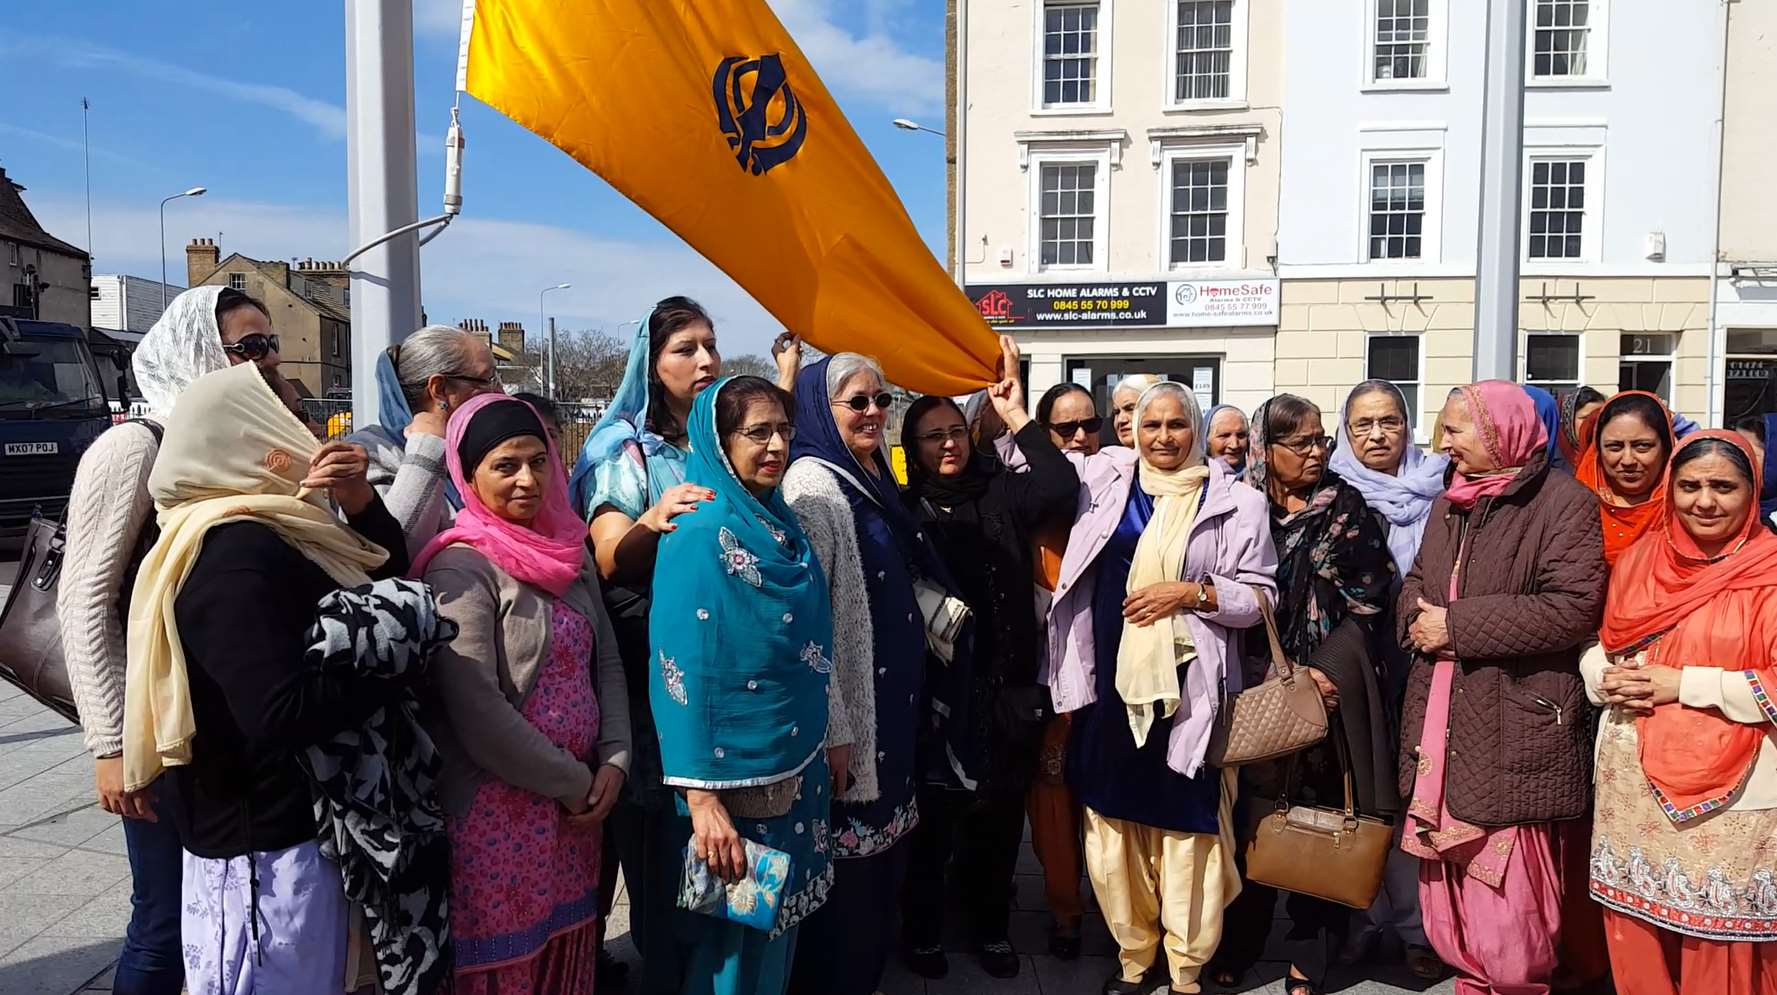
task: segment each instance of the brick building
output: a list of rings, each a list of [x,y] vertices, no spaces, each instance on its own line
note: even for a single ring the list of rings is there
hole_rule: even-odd
[[[336,262],[306,260],[296,263],[257,260],[235,252],[223,259],[214,238],[196,238],[186,247],[188,286],[219,285],[239,290],[263,302],[270,313],[272,329],[280,338],[281,372],[310,397],[326,397],[331,392],[348,392],[352,384],[349,285],[349,272]]]

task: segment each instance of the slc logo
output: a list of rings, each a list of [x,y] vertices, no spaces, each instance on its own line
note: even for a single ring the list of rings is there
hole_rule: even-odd
[[[716,69],[711,86],[720,124],[740,167],[756,176],[795,157],[807,134],[807,119],[803,108],[789,84],[780,56],[773,54],[754,59],[726,57]]]

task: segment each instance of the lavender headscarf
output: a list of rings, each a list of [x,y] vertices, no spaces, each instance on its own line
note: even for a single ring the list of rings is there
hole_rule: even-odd
[[[1370,379],[1354,387],[1342,406],[1336,432],[1336,444],[1328,467],[1361,493],[1367,504],[1388,522],[1388,546],[1400,578],[1404,578],[1415,561],[1433,504],[1445,488],[1444,479],[1449,460],[1443,455],[1425,453],[1409,441],[1394,476],[1373,470],[1361,462],[1346,428],[1351,399],[1373,392],[1384,392],[1394,398],[1405,418],[1408,410],[1404,396],[1392,382]]]

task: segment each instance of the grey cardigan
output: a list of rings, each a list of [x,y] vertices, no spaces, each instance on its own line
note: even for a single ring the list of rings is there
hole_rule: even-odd
[[[589,660],[602,719],[595,757],[576,757],[557,747],[522,715],[522,708],[551,652],[553,599],[543,591],[515,579],[471,547],[459,543],[439,552],[427,567],[424,579],[433,589],[442,615],[457,623],[461,632],[430,664],[430,685],[436,700],[428,723],[445,761],[439,794],[448,813],[459,816],[467,811],[479,786],[490,777],[558,801],[586,798],[592,787],[591,760],[629,772],[631,735],[626,682],[617,642],[602,600],[592,557],[588,552],[580,577],[562,596],[569,605],[585,615],[594,628],[596,660]]]

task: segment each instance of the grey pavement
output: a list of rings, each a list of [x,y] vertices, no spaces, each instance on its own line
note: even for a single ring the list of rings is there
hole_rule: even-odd
[[[0,991],[8,995],[55,995],[110,990],[110,975],[129,915],[129,874],[120,822],[95,805],[91,765],[77,729],[10,686],[0,681]],[[894,963],[881,989],[886,995],[1094,995],[1114,968],[1114,946],[1097,913],[1089,915],[1082,958],[1065,963],[1047,954],[1042,877],[1027,847],[1020,860],[1011,940],[1024,959],[1020,976],[1004,982],[987,976],[954,935],[948,978],[927,982]],[[1364,994],[1454,991],[1449,980],[1427,987],[1395,963],[1335,974],[1333,990]],[[638,958],[628,937],[627,895],[621,890],[608,930],[612,950],[634,965]],[[1282,995],[1283,962],[1263,961],[1237,990]],[[13,564],[0,560],[0,586],[10,582]],[[1285,923],[1275,922],[1270,947],[1274,956]]]

